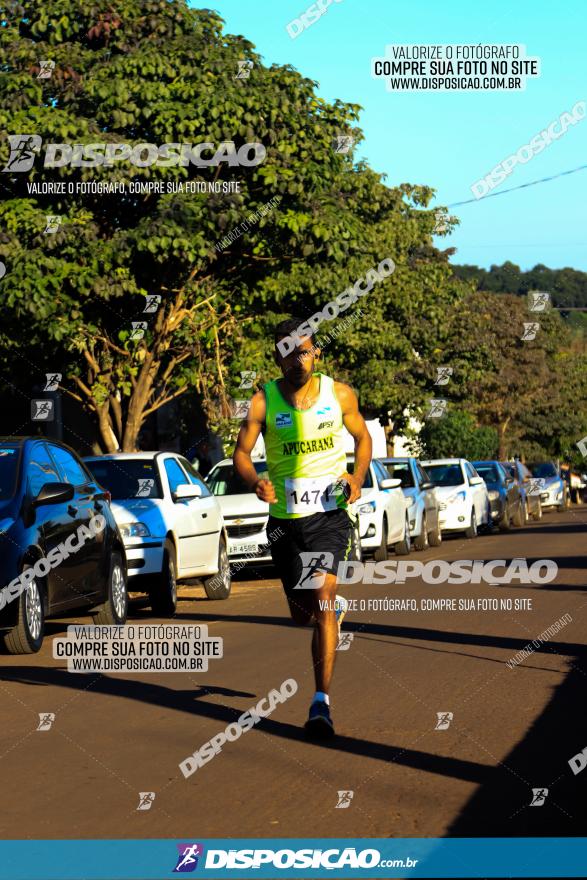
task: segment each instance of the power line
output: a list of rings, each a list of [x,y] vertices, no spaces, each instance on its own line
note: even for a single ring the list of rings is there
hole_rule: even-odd
[[[574,169],[530,182],[506,189],[496,193],[491,193],[478,199],[475,198],[450,204],[446,207],[451,208],[459,206],[482,201],[488,198],[502,195],[524,188],[551,181],[560,177],[575,173],[579,171],[587,169],[587,165],[583,165]]]

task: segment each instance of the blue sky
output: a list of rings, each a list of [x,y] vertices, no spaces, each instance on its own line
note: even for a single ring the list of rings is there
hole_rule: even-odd
[[[224,17],[227,32],[243,35],[255,45],[265,64],[291,64],[306,76],[317,81],[321,97],[359,103],[364,109],[359,120],[366,139],[357,147],[356,156],[366,158],[373,169],[386,174],[389,186],[404,182],[426,184],[438,190],[434,205],[449,205],[472,197],[470,186],[580,100],[587,100],[587,56],[585,50],[587,7],[585,0],[562,0],[555,4],[541,0],[493,0],[492,4],[460,0],[412,0],[342,0],[332,3],[323,16],[295,39],[290,39],[285,26],[311,5],[303,0],[218,0],[209,4]],[[587,169],[560,179],[453,209],[462,223],[450,237],[439,239],[439,245],[457,247],[453,262],[485,266],[510,260],[527,270],[539,262],[556,269],[567,266],[587,271]],[[371,79],[371,58],[384,55],[386,44],[525,43],[528,55],[541,57],[541,77],[529,79],[523,92],[435,92],[387,93],[384,81]],[[587,117],[524,165],[520,165],[493,193],[587,164]]]

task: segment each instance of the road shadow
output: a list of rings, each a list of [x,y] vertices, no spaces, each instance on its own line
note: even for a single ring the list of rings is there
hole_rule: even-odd
[[[210,685],[182,690],[176,690],[157,683],[95,675],[72,674],[61,668],[28,667],[11,667],[0,670],[0,680],[34,686],[49,685],[75,691],[82,691],[91,688],[92,692],[111,697],[137,701],[172,711],[217,721],[220,730],[237,719],[252,703],[265,696],[265,692],[254,694]],[[303,741],[312,747],[327,750],[331,749],[388,763],[395,763],[433,774],[452,777],[479,784],[488,781],[493,769],[486,764],[462,759],[436,755],[423,751],[341,735],[329,741],[307,741],[303,727],[269,717],[264,719],[253,730],[287,740]],[[215,702],[207,702],[207,696],[216,694],[232,697],[245,697],[250,703],[237,708]],[[179,753],[175,755],[169,755],[171,764],[178,763],[186,756]]]
[[[449,644],[479,646],[506,649],[509,657],[504,658],[504,662],[526,646],[540,635],[541,631],[521,638],[444,630],[388,624],[351,622],[345,617],[344,626],[345,631]],[[290,627],[296,626],[289,617],[251,614],[229,614],[231,615],[180,612],[175,616],[174,621],[185,622],[194,621],[203,623],[216,621],[241,622]],[[587,645],[573,642],[559,642],[551,640],[534,653],[553,653],[568,657],[587,656]]]
[[[585,836],[587,827],[585,800],[587,785],[587,768],[575,776],[568,761],[587,747],[587,669],[583,661],[583,666],[573,663],[562,684],[556,688],[548,705],[531,726],[524,737],[470,799],[446,833],[447,837],[532,837]],[[534,799],[532,788],[548,791],[542,806],[529,806]]]

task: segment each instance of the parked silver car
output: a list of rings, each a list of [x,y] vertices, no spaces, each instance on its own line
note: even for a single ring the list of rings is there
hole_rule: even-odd
[[[424,468],[415,457],[400,457],[380,459],[392,478],[400,479],[403,493],[408,503],[408,514],[411,536],[416,550],[424,550],[429,546],[439,546],[442,540],[439,511],[439,501],[436,490]]]

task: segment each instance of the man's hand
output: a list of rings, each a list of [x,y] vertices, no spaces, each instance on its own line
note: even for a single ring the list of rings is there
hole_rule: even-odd
[[[253,490],[259,499],[268,503],[276,503],[277,499],[273,485],[271,481],[267,479],[260,479],[256,482]]]
[[[361,496],[362,488],[362,483],[352,474],[346,472],[339,477],[339,482],[345,481],[349,484],[350,490],[350,495],[346,502],[350,504],[354,502]]]

